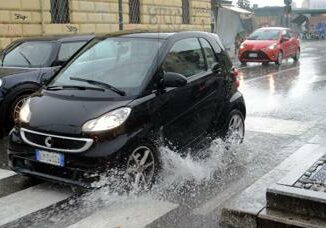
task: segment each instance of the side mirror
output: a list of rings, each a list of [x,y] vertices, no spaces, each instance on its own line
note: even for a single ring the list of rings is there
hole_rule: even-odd
[[[212,72],[215,73],[219,74],[218,75],[222,74],[222,67],[220,63],[215,63],[212,68]]]
[[[288,37],[282,37],[281,42],[286,42],[290,40]]]
[[[186,85],[187,83],[187,81],[186,77],[181,74],[173,72],[166,72],[164,75],[163,82],[163,86],[166,87],[181,87]]]
[[[52,65],[53,66],[62,66],[65,62],[66,61],[60,60],[55,60]]]

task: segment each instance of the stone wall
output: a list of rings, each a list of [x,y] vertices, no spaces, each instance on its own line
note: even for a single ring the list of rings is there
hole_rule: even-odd
[[[119,0],[69,0],[69,24],[55,24],[51,22],[50,0],[0,0],[0,49],[6,46],[15,39],[24,37],[48,35],[61,34],[82,34],[97,33],[101,34],[119,30]],[[129,0],[122,0],[123,30],[136,29],[155,29],[165,31],[194,30],[211,31],[211,0],[189,0],[189,10],[190,24],[182,24],[182,0],[139,0],[140,4],[140,24],[129,24]]]

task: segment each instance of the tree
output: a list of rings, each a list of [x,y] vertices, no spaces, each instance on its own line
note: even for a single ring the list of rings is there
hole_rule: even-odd
[[[238,0],[237,3],[238,7],[243,8],[241,9],[251,10],[250,4],[250,0]]]

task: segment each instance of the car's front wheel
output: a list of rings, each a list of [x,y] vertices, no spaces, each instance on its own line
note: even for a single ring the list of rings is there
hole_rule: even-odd
[[[231,144],[233,145],[236,144],[241,144],[243,141],[245,133],[245,126],[243,114],[239,111],[237,110],[233,110],[230,114],[228,120],[227,130],[226,137],[226,141]]]
[[[277,64],[275,65],[281,65],[283,60],[283,53],[280,51],[277,56],[277,59],[275,63]]]
[[[149,190],[155,180],[159,166],[158,154],[157,150],[154,146],[147,144],[142,144],[133,148],[128,154],[126,169],[126,173],[128,177],[128,180],[133,190],[138,191]]]

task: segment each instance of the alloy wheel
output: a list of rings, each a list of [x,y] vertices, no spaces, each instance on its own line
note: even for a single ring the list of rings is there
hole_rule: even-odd
[[[156,163],[155,161],[153,152],[149,147],[145,146],[141,146],[139,147],[138,147],[134,150],[133,151],[129,157],[127,164],[127,173],[129,177],[130,182],[134,190],[138,191],[141,190],[146,190],[151,186],[154,176],[156,167]]]
[[[19,117],[21,109],[27,100],[28,98],[27,94],[26,96],[23,96],[19,98],[18,99],[14,105],[12,113],[12,118],[14,122],[17,122],[19,119]]]
[[[242,143],[244,136],[244,122],[242,116],[238,113],[234,113],[231,117],[229,123],[228,129],[227,140],[229,143],[237,145]]]

